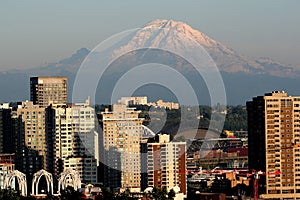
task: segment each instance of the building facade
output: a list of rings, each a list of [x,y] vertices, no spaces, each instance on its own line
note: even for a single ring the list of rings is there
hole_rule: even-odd
[[[107,109],[101,113],[103,130],[103,154],[104,166],[104,181],[109,187],[124,189],[128,188],[134,190],[140,190],[141,186],[141,160],[140,145],[142,133],[142,125],[143,119],[139,117],[139,112],[134,110],[134,108],[127,108],[127,106],[123,104],[114,104],[111,112]]]
[[[51,77],[31,77],[30,80],[30,91],[31,97],[30,95],[31,100],[33,103],[42,107],[47,107],[50,103],[51,102],[55,104],[66,104],[68,99],[67,92],[67,77],[49,76]]]
[[[48,149],[48,145],[46,127],[45,109],[33,104],[33,102],[27,101],[25,102],[21,102],[18,106],[17,111],[12,114],[14,121],[16,140],[16,169],[22,172],[28,176],[28,177],[32,177],[34,173],[42,169],[48,170],[49,166],[47,164]]]
[[[14,170],[15,170],[14,157],[16,155],[12,154],[0,154],[0,188],[3,189],[4,187],[4,182],[5,176]],[[15,185],[15,180],[11,181],[13,182],[12,185]]]
[[[300,150],[298,147],[300,139],[300,97],[292,96],[288,96],[286,92],[275,91],[262,96],[254,97],[252,101],[247,102],[248,120],[248,135],[249,157],[249,169],[265,171],[265,177],[261,177],[266,187],[264,193],[261,197],[266,198],[291,198],[293,199],[300,198]]]
[[[71,169],[78,172],[80,176],[82,182],[88,184],[94,184],[98,183],[97,176],[97,160],[92,156],[83,156],[77,157],[74,156],[66,158],[63,162],[64,166],[64,169]]]
[[[139,97],[120,97],[122,98],[118,100],[118,104],[123,104],[128,106],[135,105],[147,105],[147,97],[145,96],[141,96]]]
[[[186,173],[186,142],[170,142],[170,136],[165,134],[161,134],[163,135],[158,135],[158,141],[153,143],[148,143],[148,151],[147,161],[148,183],[148,187],[156,187],[161,188],[166,187],[168,191],[176,187],[180,187],[180,192],[185,195],[187,194]]]
[[[95,128],[94,109],[90,105],[88,99],[85,103],[65,104],[54,104],[50,107],[54,111],[51,111],[49,107],[49,112],[55,112],[54,113],[54,141],[54,169],[56,176],[65,170],[70,169],[76,170],[79,172],[82,182],[95,184],[97,181],[98,149],[97,144],[98,136],[95,132]]]
[[[179,109],[180,105],[179,107],[179,103],[171,102],[164,102],[163,100],[159,100],[155,102],[150,102],[146,105],[151,106],[158,107],[166,109]]]

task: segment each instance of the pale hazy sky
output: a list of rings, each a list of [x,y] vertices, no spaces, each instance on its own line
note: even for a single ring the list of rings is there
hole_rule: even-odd
[[[141,27],[145,24],[155,19],[171,19],[185,22],[216,40],[232,48],[241,54],[254,57],[268,57],[281,62],[300,66],[300,0],[294,0],[192,0],[188,1],[176,0],[151,0],[147,1],[137,0],[112,0],[108,1],[94,0],[89,1],[77,0],[53,0],[49,1],[31,0],[8,0],[0,0],[0,71],[17,68],[19,69],[36,67],[45,63],[54,62],[67,57],[82,47],[93,48],[99,43],[113,34],[129,29]]]

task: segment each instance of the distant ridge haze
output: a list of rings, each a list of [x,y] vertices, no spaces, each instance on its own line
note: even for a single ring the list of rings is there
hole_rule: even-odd
[[[209,54],[215,62],[221,73],[224,80],[228,103],[233,105],[236,104],[245,104],[245,101],[249,100],[254,96],[263,94],[272,90],[284,90],[293,95],[300,94],[300,90],[298,86],[300,85],[300,72],[289,65],[285,65],[267,58],[262,58],[254,59],[241,55],[228,47],[184,23],[171,20],[154,20],[139,30],[121,46],[115,48],[114,52],[121,52],[142,46],[145,42],[156,48],[162,48],[167,46],[170,48],[191,48],[195,41],[201,45]],[[0,101],[17,101],[29,99],[29,76],[68,76],[69,80],[69,97],[71,97],[72,91],[72,87],[77,71],[85,57],[91,52],[85,48],[81,48],[70,57],[62,60],[56,63],[47,64],[46,66],[23,70],[12,70],[0,73]],[[152,90],[149,94],[151,100],[157,100],[158,97],[168,100],[173,100],[172,95],[165,95],[164,92],[157,93],[158,90]],[[151,31],[151,27],[162,28],[162,31],[154,35]],[[203,100],[203,104],[209,104],[209,99],[200,94],[198,94]],[[98,103],[108,103],[101,98]],[[206,86],[201,85],[199,91],[203,88]],[[174,32],[179,32],[182,34],[174,34]],[[187,73],[182,70],[181,73]],[[141,90],[140,94],[144,94]],[[179,66],[178,71],[181,71]]]

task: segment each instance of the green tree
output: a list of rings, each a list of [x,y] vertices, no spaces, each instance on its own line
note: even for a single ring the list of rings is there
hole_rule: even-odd
[[[115,194],[110,188],[106,187],[102,187],[101,190],[102,191],[101,194],[99,194],[96,198],[96,200],[114,200],[115,198]]]
[[[167,197],[167,193],[168,195],[166,187],[164,187],[161,189],[160,189],[156,187],[154,187],[152,191],[152,198],[155,200],[166,200],[168,199]]]
[[[129,189],[127,189],[123,192],[119,194],[121,195],[118,195],[116,199],[119,200],[128,200],[132,199],[132,195]]]
[[[169,200],[173,200],[176,195],[175,191],[172,189],[171,189],[168,194],[168,198]]]
[[[77,191],[75,191],[73,187],[68,186],[63,192],[62,190],[61,199],[64,200],[80,200],[84,199],[84,195],[81,193]]]
[[[0,200],[19,200],[21,198],[20,193],[10,188],[8,189],[1,189],[0,192]]]

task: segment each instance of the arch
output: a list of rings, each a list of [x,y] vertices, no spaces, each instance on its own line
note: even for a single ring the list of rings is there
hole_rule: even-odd
[[[32,186],[32,195],[39,195],[38,192],[38,185],[41,177],[44,176],[45,176],[46,181],[47,185],[47,192],[51,194],[52,196],[53,194],[53,181],[52,174],[51,174],[48,172],[42,169],[43,170],[41,170],[37,172],[33,175]]]
[[[144,139],[148,138],[152,138],[155,137],[155,133],[149,128],[143,125],[142,126],[142,138],[146,138]]]
[[[4,181],[4,188],[7,189],[11,186],[13,178],[16,177],[18,181],[19,190],[20,190],[22,196],[27,196],[27,184],[26,175],[17,170],[14,170],[6,175]]]
[[[60,174],[60,176],[58,180],[58,194],[60,194],[60,190],[62,187],[62,190],[66,189],[67,185],[67,177],[69,177],[70,176],[73,181],[73,186],[74,190],[76,190],[81,187],[81,181],[79,173],[77,171],[70,169],[68,169],[66,170]]]

